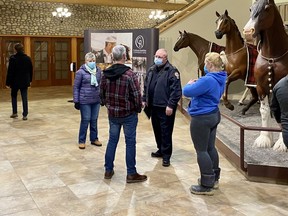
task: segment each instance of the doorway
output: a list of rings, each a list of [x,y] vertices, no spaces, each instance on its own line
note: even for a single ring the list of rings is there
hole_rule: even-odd
[[[53,86],[70,85],[71,83],[70,60],[71,62],[71,40],[67,38],[31,38],[31,57],[34,68],[34,73],[32,82],[32,86]]]

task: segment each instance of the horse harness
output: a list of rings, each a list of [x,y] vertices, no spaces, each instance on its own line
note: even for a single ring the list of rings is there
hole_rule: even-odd
[[[257,49],[257,50],[259,54],[261,57],[262,58],[268,62],[268,74],[269,78],[268,76],[269,88],[269,92],[272,93],[273,89],[272,81],[273,65],[276,62],[280,59],[284,57],[288,52],[288,50],[283,54],[281,56],[274,58],[269,58],[262,55],[261,52],[260,46],[261,40],[258,42]]]

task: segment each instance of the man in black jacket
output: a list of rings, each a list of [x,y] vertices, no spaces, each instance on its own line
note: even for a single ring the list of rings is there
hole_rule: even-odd
[[[23,120],[27,120],[28,110],[28,88],[30,85],[32,81],[33,72],[33,68],[31,58],[25,54],[24,53],[24,48],[22,44],[19,43],[15,44],[14,49],[16,50],[16,54],[12,55],[9,60],[9,64],[7,73],[6,82],[6,86],[11,88],[12,109],[12,113],[11,118],[16,118],[18,117],[17,110],[17,98],[18,90],[20,90],[21,94],[23,109],[23,114],[22,112],[23,118]]]
[[[170,166],[170,158],[172,154],[172,135],[175,119],[175,114],[177,109],[178,101],[180,100],[182,93],[180,78],[180,75],[177,69],[169,63],[166,49],[158,49],[155,54],[154,63],[148,70],[144,85],[144,89],[142,101],[145,107],[146,112],[152,111],[147,115],[151,114],[151,120],[153,128],[155,138],[157,145],[158,151],[150,153],[152,157],[163,157],[162,165],[166,167]]]
[[[288,75],[287,75],[279,81],[274,87],[273,89],[271,102],[270,107],[272,112],[273,112],[275,119],[282,129],[282,134],[284,143],[287,149],[288,147]]]

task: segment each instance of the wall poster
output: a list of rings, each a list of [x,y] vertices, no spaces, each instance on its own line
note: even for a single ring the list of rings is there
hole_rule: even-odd
[[[99,67],[103,70],[108,67],[112,65],[112,57],[111,53],[112,49],[115,45],[121,44],[126,47],[126,52],[127,58],[126,65],[131,67],[133,71],[137,74],[138,78],[141,88],[143,88],[144,78],[145,77],[147,68],[153,65],[154,55],[159,46],[159,29],[153,28],[147,29],[137,29],[115,30],[97,30],[89,29],[84,31],[84,49],[85,53],[92,51],[96,56],[96,62]]]

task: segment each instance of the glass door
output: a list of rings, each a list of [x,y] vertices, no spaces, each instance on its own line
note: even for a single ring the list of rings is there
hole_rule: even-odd
[[[70,60],[71,62],[71,44],[70,39],[63,38],[31,38],[31,56],[34,67],[34,77],[32,82],[34,86],[49,86],[66,85],[70,85],[71,83]]]
[[[52,39],[52,68],[52,85],[70,85],[71,83],[71,73],[70,69],[71,57],[71,41],[72,40],[63,38],[64,39],[60,39],[54,38],[56,39]]]
[[[38,38],[32,38],[31,41],[31,57],[34,69],[34,74],[32,82],[33,87],[34,86],[51,86],[51,69],[52,59],[51,52],[50,39],[48,38],[42,38],[36,39]]]

